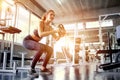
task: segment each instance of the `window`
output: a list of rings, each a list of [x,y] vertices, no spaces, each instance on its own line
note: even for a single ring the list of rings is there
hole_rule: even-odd
[[[78,23],[78,29],[84,29],[83,24],[84,23]]]
[[[74,29],[76,25],[74,24],[66,24],[65,27],[66,30],[74,30]]]
[[[0,4],[0,22],[2,25],[0,27],[2,26],[3,27],[13,26],[14,22],[14,13],[15,9],[14,11],[14,6],[11,6],[12,4],[12,1],[8,0],[4,1],[5,0],[2,0]],[[12,41],[12,37],[11,34],[6,33],[5,36],[4,40],[11,41]],[[0,36],[0,38],[1,40],[3,36]],[[8,5],[8,3],[9,3],[9,4]],[[11,5],[10,5],[10,4],[11,4]]]
[[[19,43],[23,43],[22,42],[25,36],[33,32],[34,29],[39,26],[39,23],[40,19],[38,17],[31,13],[27,10],[22,7],[19,6],[18,10],[18,14],[16,15],[18,15],[17,20],[17,25],[16,23],[17,28],[19,28],[22,32],[18,34],[16,34],[15,42]],[[24,12],[24,13],[23,14],[23,12]]]
[[[30,33],[33,32],[34,29],[39,26],[39,23],[40,19],[36,16],[33,14],[31,14],[31,18],[30,25]]]
[[[96,28],[100,27],[99,21],[96,21],[92,22],[86,22],[86,28]],[[108,27],[113,26],[113,21],[111,20],[104,20],[103,22],[102,20],[101,27]]]
[[[30,15],[29,11],[20,6],[18,6],[18,11],[17,16],[18,14],[16,21],[17,19],[16,23],[16,27],[22,31],[22,33],[21,31],[18,35],[17,33],[15,37],[15,42],[19,43],[23,43],[22,42],[24,38],[29,32],[29,15]]]
[[[21,32],[17,34],[16,32],[14,40],[15,43],[19,43],[21,44],[25,36],[32,32],[38,25],[39,27],[39,23],[40,19],[36,16],[33,14],[28,10],[22,6],[18,5],[17,6],[17,12],[16,14],[15,8],[16,8],[13,2],[15,2],[11,0],[7,0],[5,1],[3,0],[2,4],[0,3],[1,4],[0,7],[2,11],[0,11],[0,19],[9,19],[11,20],[6,20],[6,26],[3,27],[9,26],[13,26],[21,30],[23,32]],[[12,40],[12,35],[8,33],[8,34],[5,35],[5,40],[7,40],[12,41],[13,39]],[[10,13],[10,15],[6,15],[8,8],[10,8],[11,15]],[[16,20],[15,22],[15,15],[17,15]],[[0,39],[2,39],[2,36],[0,36]],[[4,20],[3,22],[5,22]]]

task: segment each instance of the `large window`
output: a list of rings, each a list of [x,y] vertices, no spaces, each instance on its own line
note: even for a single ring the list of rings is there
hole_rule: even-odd
[[[96,28],[100,27],[100,25],[99,21],[95,21],[93,22],[86,22],[86,28]],[[113,26],[113,21],[111,20],[105,20],[101,22],[101,27],[108,27]]]
[[[14,6],[10,6],[13,4],[10,0],[4,0],[6,1],[3,0],[1,1],[0,2],[1,2],[0,5],[0,25],[1,23],[0,27],[4,27],[13,26],[14,24],[14,16],[15,10]],[[6,33],[5,35],[4,40],[11,41],[12,41],[13,38],[12,38],[11,34]],[[3,39],[2,37],[4,36],[0,36],[0,39]]]
[[[2,5],[0,5],[0,20],[4,20],[3,22],[7,23],[6,24],[6,25],[2,27],[5,27],[12,26],[17,28],[21,30],[21,31],[20,33],[16,33],[15,36],[14,40],[16,44],[17,43],[20,43],[20,45],[23,41],[24,37],[28,35],[30,33],[37,27],[39,26],[39,23],[40,19],[29,11],[29,10],[24,7],[20,5],[17,5],[17,7],[13,4],[15,3],[10,2],[13,0],[2,0],[2,4],[1,2]],[[13,39],[12,40],[12,35],[8,33],[5,35],[5,40],[12,41]],[[0,39],[2,39],[2,36],[0,36]],[[16,10],[17,8],[17,12]],[[8,12],[9,10],[9,14]],[[7,16],[6,14],[7,12]],[[16,19],[15,17],[16,15]],[[9,20],[6,20],[7,19]]]
[[[65,25],[64,25],[66,30],[74,30],[74,29],[76,25],[74,24],[67,24]]]
[[[17,22],[16,20],[16,27],[20,29],[21,31],[23,31],[18,34],[16,34],[15,38],[16,36],[15,41],[15,42],[20,43],[22,43],[23,39],[29,32],[29,18],[30,12],[22,7],[20,6],[18,6],[17,20],[16,18]]]
[[[30,25],[30,33],[32,33],[35,28],[39,26],[39,23],[40,19],[36,16],[33,14],[31,14],[31,18]]]
[[[23,31],[19,34],[17,34],[15,42],[16,41],[18,43],[22,43],[22,42],[24,38],[24,37],[33,32],[34,29],[39,26],[39,23],[40,19],[36,16],[27,10],[22,7],[19,6],[18,11],[17,23],[17,27],[21,30]],[[24,13],[23,14],[23,12],[24,12]]]
[[[83,29],[84,27],[83,28],[83,23],[74,23],[72,24],[65,24],[64,26],[66,30],[74,30],[75,28],[79,29]]]

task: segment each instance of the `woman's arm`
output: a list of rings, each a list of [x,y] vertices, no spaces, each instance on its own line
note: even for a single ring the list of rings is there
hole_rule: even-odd
[[[52,35],[53,37],[56,41],[60,39],[61,37],[57,34],[59,33],[53,33]]]
[[[56,33],[58,33],[58,30],[53,30],[53,29],[48,31],[44,31],[44,22],[41,21],[39,26],[38,29],[38,33],[39,37],[42,37],[50,35]]]

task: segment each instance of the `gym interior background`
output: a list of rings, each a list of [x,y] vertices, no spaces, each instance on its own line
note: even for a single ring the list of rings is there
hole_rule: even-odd
[[[119,38],[120,38],[119,34],[120,18],[120,1],[118,0],[53,0],[4,0],[0,0],[0,51],[0,66],[2,69],[3,65],[4,51],[8,51],[7,57],[7,61],[6,66],[10,66],[10,64],[12,64],[11,60],[16,61],[17,65],[17,67],[21,67],[22,65],[22,69],[25,65],[29,66],[34,53],[34,51],[30,51],[24,48],[22,45],[23,38],[28,34],[31,33],[34,28],[39,25],[39,22],[43,13],[50,9],[54,10],[56,14],[55,19],[53,22],[52,26],[55,27],[59,24],[63,24],[66,30],[66,35],[58,41],[56,42],[50,40],[51,45],[55,44],[54,45],[54,53],[50,61],[50,64],[59,64],[63,63],[78,64],[84,63],[82,64],[89,63],[109,63],[119,62],[119,59],[115,57],[118,54],[111,54],[114,53],[118,53],[119,51]],[[7,29],[5,29],[9,27],[12,27],[15,31],[15,32]],[[23,64],[22,62],[23,55],[25,59]]]

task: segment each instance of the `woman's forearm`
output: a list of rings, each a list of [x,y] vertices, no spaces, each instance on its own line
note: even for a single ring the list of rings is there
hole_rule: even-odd
[[[43,32],[38,36],[42,37],[47,36],[58,32],[55,30],[51,30],[53,31],[49,31]]]

